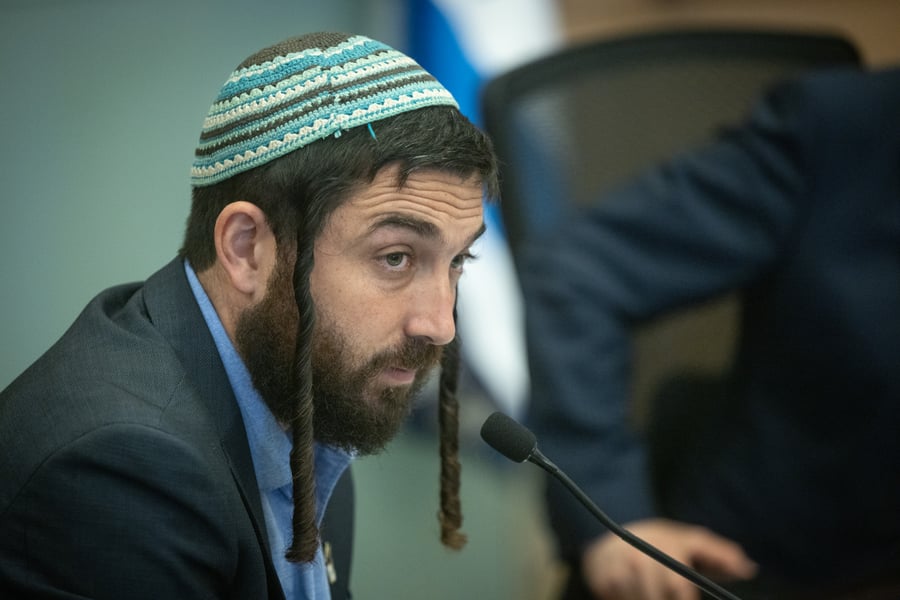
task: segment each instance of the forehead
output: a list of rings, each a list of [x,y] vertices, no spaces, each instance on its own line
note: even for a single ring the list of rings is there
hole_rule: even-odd
[[[375,225],[387,215],[403,217],[435,226],[449,237],[471,235],[482,226],[483,215],[481,182],[475,177],[465,179],[454,174],[436,170],[413,171],[400,187],[397,167],[389,167],[379,171],[371,183],[356,188],[349,198],[334,211],[329,223],[346,227],[368,228]]]

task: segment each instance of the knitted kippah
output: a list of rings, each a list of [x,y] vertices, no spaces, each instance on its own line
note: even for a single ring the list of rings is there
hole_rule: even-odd
[[[192,184],[196,186],[210,185],[275,159],[312,142],[354,127],[426,106],[443,105],[457,107],[455,100],[443,86],[412,59],[382,43],[365,37],[336,33],[314,33],[290,39],[256,53],[238,66],[225,83],[212,106],[204,123],[192,170]]]

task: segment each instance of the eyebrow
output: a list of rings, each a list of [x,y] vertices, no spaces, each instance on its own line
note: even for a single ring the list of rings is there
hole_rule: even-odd
[[[399,214],[388,214],[371,225],[369,229],[370,233],[382,228],[402,228],[411,231],[420,237],[436,239],[440,242],[444,240],[442,233],[436,225],[432,222],[417,218]],[[479,228],[466,242],[466,247],[471,245],[486,232],[486,226],[483,221]]]

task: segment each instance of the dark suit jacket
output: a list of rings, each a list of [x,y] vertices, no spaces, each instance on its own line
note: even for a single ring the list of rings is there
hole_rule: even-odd
[[[900,248],[900,70],[866,73],[851,69],[809,76],[777,87],[760,102],[747,123],[724,134],[718,141],[654,168],[571,219],[560,232],[534,246],[522,271],[533,387],[532,423],[545,452],[615,519],[625,522],[661,513],[705,525],[738,541],[773,577],[818,582],[893,572],[900,566]],[[630,332],[635,324],[736,288],[742,291],[743,311],[736,372],[725,403],[717,403],[708,427],[695,437],[676,430],[688,451],[668,489],[651,490],[645,445],[629,421]],[[604,531],[560,486],[552,487],[550,499],[553,524],[568,555],[574,560],[585,542]]]
[[[258,490],[242,418],[214,343],[187,282],[181,260],[175,260],[142,284],[123,285],[103,292],[91,302],[63,337],[0,395],[0,598],[216,598],[255,599],[284,597],[271,561]]]

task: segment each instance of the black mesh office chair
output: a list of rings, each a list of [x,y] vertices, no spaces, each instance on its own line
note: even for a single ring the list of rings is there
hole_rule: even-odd
[[[571,205],[599,201],[605,191],[651,164],[710,139],[720,127],[737,122],[773,81],[813,67],[860,63],[860,57],[852,44],[837,35],[808,32],[703,29],[649,33],[599,41],[567,49],[525,65],[489,81],[483,92],[482,104],[486,130],[492,136],[501,162],[502,200],[500,206],[513,259],[517,263],[523,242],[553,227]],[[654,477],[661,490],[690,433],[721,395],[719,391],[733,360],[740,298],[735,292],[717,301],[678,311],[636,331],[633,389],[638,420],[647,426]]]
[[[861,62],[855,46],[838,35],[809,32],[705,29],[648,33],[598,41],[566,49],[520,67],[489,82],[483,91],[482,103],[486,129],[493,138],[502,166],[502,214],[514,262],[523,241],[555,225],[569,203],[592,203],[608,189],[653,162],[710,139],[721,126],[738,121],[767,84],[801,70],[826,65]],[[710,375],[729,366],[736,329],[738,299],[733,296],[662,319],[637,332],[634,390],[638,407],[645,407],[661,380],[688,369]]]

